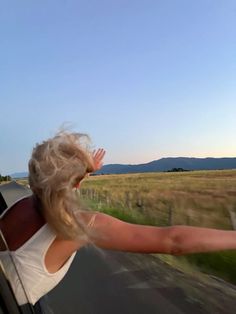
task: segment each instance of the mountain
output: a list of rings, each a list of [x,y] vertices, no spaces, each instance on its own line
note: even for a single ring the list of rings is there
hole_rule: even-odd
[[[181,168],[185,170],[215,170],[232,169],[236,169],[236,158],[202,158],[174,157],[170,157],[168,158],[164,158],[147,163],[134,165],[128,164],[108,164],[103,166],[96,174],[119,174],[132,173],[155,172],[159,172],[166,171],[170,170],[174,168]],[[28,176],[28,172],[19,172],[11,175],[12,178],[23,178]]]
[[[162,171],[166,171],[170,170],[174,168],[181,168],[187,170],[215,170],[232,169],[236,169],[236,158],[197,158],[179,157],[175,158],[171,157],[172,158],[164,158],[147,163],[143,164],[132,165],[116,164],[112,164],[104,165],[100,170],[95,173],[98,174],[117,174],[132,173],[153,172]]]
[[[15,173],[14,173],[10,175],[12,177],[10,178],[17,179],[24,178],[28,177],[28,172],[17,172]]]

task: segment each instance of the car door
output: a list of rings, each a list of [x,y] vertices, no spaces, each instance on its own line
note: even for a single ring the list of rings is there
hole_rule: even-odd
[[[5,269],[1,259],[1,254],[4,254],[4,259],[8,261],[7,262],[11,264],[11,269],[15,272],[14,276],[18,277],[20,285],[21,285],[22,292],[25,296],[27,300],[27,296],[25,295],[24,288],[22,284],[18,273],[10,252],[8,249],[7,244],[1,230],[0,231],[0,250],[1,248],[0,257],[0,314],[28,314],[35,313],[33,307],[29,303],[24,306],[24,308],[22,308],[18,305],[10,284],[7,277],[7,273],[6,269]]]

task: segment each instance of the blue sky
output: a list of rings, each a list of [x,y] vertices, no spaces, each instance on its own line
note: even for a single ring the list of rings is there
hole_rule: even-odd
[[[73,130],[88,133],[91,137],[95,147],[103,147],[108,151],[104,163],[142,163],[169,156],[209,157],[236,156],[236,145],[235,141],[236,125],[236,2],[228,0],[201,0],[197,1],[181,0],[116,0],[86,0],[15,1],[9,0],[0,3],[0,96],[1,134],[0,173],[4,174],[27,170],[27,162],[34,144],[52,135],[64,122],[69,123]]]

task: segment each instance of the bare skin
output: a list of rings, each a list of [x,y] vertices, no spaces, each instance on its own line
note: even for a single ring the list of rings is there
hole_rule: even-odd
[[[62,267],[72,254],[86,244],[85,242],[73,241],[63,240],[58,237],[56,237],[56,238],[52,243],[49,248],[45,256],[45,265],[47,269],[50,273],[53,273],[57,271]],[[105,154],[105,150],[101,148],[97,149],[92,152],[93,166],[93,172],[95,172],[101,168],[103,164],[103,159]],[[81,181],[75,185],[76,190],[80,187]],[[90,214],[89,213],[87,218],[85,216],[85,221],[88,219],[88,223],[91,218]]]
[[[228,231],[204,228],[184,226],[158,227],[138,225],[127,223],[103,213],[85,212],[84,217],[85,223],[89,223],[95,214],[95,219],[93,224],[89,229],[91,242],[99,248],[124,251],[144,253],[160,253],[176,255],[182,255],[191,253],[206,252],[225,250],[232,250],[236,249],[236,231]],[[78,241],[70,241],[62,240],[57,237],[51,245],[48,250],[45,257],[45,265],[49,272],[53,273],[60,269],[72,254],[89,243]],[[99,149],[93,152],[92,156],[94,161],[94,171],[100,170],[105,153],[104,149]],[[75,187],[79,187],[79,182]]]
[[[101,148],[97,149],[99,150],[94,150],[92,154],[93,164],[94,164],[93,167],[93,172],[95,172],[101,168],[103,164],[103,159],[105,154],[105,150]],[[79,189],[78,188],[80,187],[81,181],[79,182],[75,185],[75,188]],[[89,175],[88,173],[87,176]]]
[[[89,212],[84,214],[89,221],[94,214],[96,214],[95,222],[91,230],[91,239],[94,245],[100,248],[114,250],[143,253],[160,253],[176,255],[182,255],[191,253],[217,251],[224,250],[231,250],[236,249],[236,231],[228,231],[204,228],[184,226],[161,227],[157,227],[138,225],[127,223],[102,213],[95,213]],[[73,253],[89,243],[83,242],[61,240],[57,238],[50,247],[46,255],[45,264],[49,272],[55,272],[60,268]]]

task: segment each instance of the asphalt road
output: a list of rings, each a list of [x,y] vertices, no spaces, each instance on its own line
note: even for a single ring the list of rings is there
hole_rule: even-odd
[[[69,272],[61,283],[52,291],[48,294],[48,300],[54,313],[59,314],[147,314],[181,314],[186,313],[197,314],[228,314],[235,313],[236,305],[236,288],[233,286],[212,281],[211,285],[207,285],[192,278],[170,267],[155,257],[150,255],[146,255],[96,250],[92,248],[87,248],[78,252]]]

